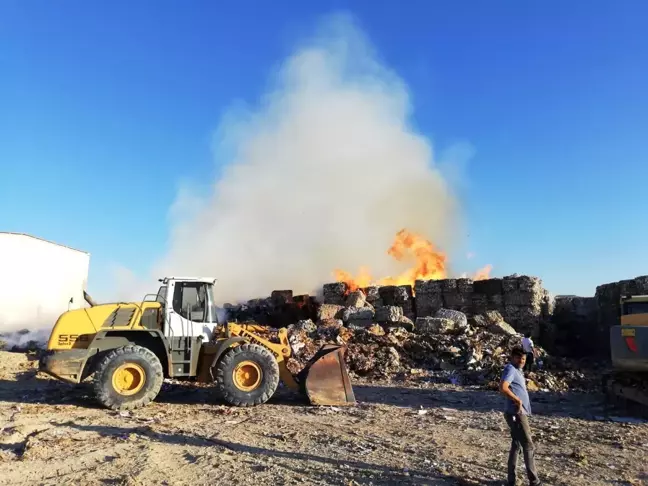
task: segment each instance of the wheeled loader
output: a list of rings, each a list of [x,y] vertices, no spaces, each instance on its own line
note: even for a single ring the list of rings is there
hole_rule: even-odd
[[[285,327],[278,331],[279,343],[272,342],[261,334],[267,329],[260,326],[219,321],[213,295],[216,279],[168,277],[160,280],[162,285],[156,295],[146,296],[142,302],[98,304],[85,294],[89,307],[66,312],[59,317],[51,333],[47,348],[39,363],[40,370],[66,382],[79,383],[92,376],[94,393],[100,404],[115,411],[143,407],[157,396],[165,378],[183,379],[214,383],[224,400],[234,406],[252,406],[264,403],[273,396],[281,380],[287,387],[303,392],[313,405],[354,405],[355,399],[344,360],[346,348],[336,345],[324,345],[297,376],[292,375],[285,364],[292,352]]]

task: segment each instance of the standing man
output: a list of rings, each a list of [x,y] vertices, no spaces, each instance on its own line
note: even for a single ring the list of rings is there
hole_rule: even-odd
[[[528,417],[531,413],[531,408],[525,380],[522,370],[526,361],[526,355],[522,347],[514,347],[511,353],[510,361],[504,369],[499,389],[502,394],[506,397],[505,418],[509,427],[512,440],[508,461],[508,486],[516,486],[516,471],[519,452],[522,448],[528,478],[531,486],[537,486],[541,485],[536,469],[534,455],[534,446],[528,421]]]
[[[533,364],[534,364],[535,352],[534,344],[531,338],[531,333],[526,333],[522,341],[522,347],[526,355],[526,363],[524,367],[524,371],[531,371]]]

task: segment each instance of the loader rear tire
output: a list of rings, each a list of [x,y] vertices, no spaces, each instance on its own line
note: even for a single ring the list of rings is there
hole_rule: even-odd
[[[145,406],[157,396],[160,390],[164,379],[162,366],[157,356],[147,348],[135,345],[129,345],[110,351],[98,364],[94,376],[93,386],[97,401],[105,407],[114,410],[131,410]]]
[[[232,405],[247,407],[261,404],[266,402],[274,395],[279,383],[279,366],[273,354],[267,348],[254,344],[244,344],[234,347],[226,352],[216,365],[214,374],[217,388],[226,402]]]

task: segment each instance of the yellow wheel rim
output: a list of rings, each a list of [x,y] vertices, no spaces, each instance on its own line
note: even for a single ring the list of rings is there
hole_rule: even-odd
[[[233,371],[233,382],[238,389],[244,391],[252,391],[258,387],[262,380],[263,373],[259,365],[252,361],[247,360],[238,364]]]
[[[146,380],[146,374],[144,370],[140,365],[133,363],[125,363],[118,367],[112,375],[112,384],[114,389],[120,394],[125,396],[134,395],[142,389]]]

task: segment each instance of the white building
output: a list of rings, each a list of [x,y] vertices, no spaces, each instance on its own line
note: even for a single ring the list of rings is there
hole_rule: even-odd
[[[25,234],[4,232],[0,232],[0,331],[13,331],[25,328],[31,330],[51,328],[62,313],[68,310],[87,306],[83,294],[87,286],[90,254],[85,252]]]

